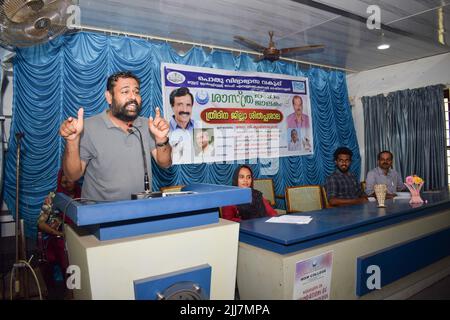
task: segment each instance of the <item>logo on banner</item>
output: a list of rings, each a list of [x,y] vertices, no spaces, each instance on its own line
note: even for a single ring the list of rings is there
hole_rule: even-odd
[[[302,81],[292,81],[292,88],[293,92],[298,93],[306,94],[306,83]]]
[[[195,94],[195,98],[196,102],[200,105],[206,105],[209,101],[209,96],[207,92],[203,91],[200,91]]]
[[[175,84],[179,84],[183,83],[186,79],[184,75],[181,73],[174,71],[167,73],[167,80],[172,83]]]

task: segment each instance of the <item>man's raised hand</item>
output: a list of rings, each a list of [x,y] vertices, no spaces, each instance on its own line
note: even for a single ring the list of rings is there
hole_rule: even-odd
[[[163,143],[167,140],[167,136],[169,132],[169,124],[165,119],[161,117],[161,115],[159,107],[157,107],[155,111],[155,118],[150,117],[148,123],[149,128],[151,133],[155,136],[155,139],[157,143]]]
[[[68,119],[63,122],[60,128],[60,134],[64,139],[68,141],[78,140],[83,130],[84,122],[83,116],[84,118],[84,110],[85,109],[81,108],[78,111],[78,118],[69,117]]]

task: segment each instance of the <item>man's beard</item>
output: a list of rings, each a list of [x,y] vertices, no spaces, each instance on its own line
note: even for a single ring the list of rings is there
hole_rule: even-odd
[[[111,109],[112,115],[117,118],[125,122],[131,122],[135,120],[138,116],[141,110],[141,104],[138,104],[137,100],[131,100],[127,102],[122,105],[117,105],[117,104],[114,98],[112,100]],[[135,113],[131,114],[126,109],[126,107],[131,104],[135,104],[136,108]]]
[[[388,171],[389,170],[391,166],[389,165],[381,164],[380,167],[383,171],[384,170]]]
[[[346,168],[345,171],[343,170],[339,167],[338,166],[338,170],[343,173],[347,173],[349,171],[349,167]]]

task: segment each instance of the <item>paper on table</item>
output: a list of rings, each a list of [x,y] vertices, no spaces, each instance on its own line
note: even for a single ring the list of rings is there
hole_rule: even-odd
[[[282,223],[301,224],[308,224],[312,220],[311,216],[303,216],[287,215],[283,215],[281,216],[269,218],[266,222],[273,223]]]
[[[411,198],[411,194],[408,192],[396,192],[397,196],[393,199],[409,199]]]

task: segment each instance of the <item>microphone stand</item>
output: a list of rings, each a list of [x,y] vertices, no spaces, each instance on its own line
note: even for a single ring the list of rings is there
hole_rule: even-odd
[[[24,133],[18,132],[15,136],[17,141],[16,156],[16,188],[15,211],[15,245],[16,249],[15,256],[15,263],[13,267],[11,278],[16,267],[18,269],[17,273],[18,273],[15,284],[15,289],[16,293],[20,292],[22,286],[24,290],[25,298],[28,298],[29,293],[28,290],[28,278],[23,270],[24,264],[22,263],[26,258],[26,253],[24,232],[23,221],[19,219],[19,198],[20,194],[19,190],[20,186],[20,164],[21,144],[21,140],[24,136]],[[9,289],[12,291],[12,288]]]
[[[16,155],[16,187],[15,216],[16,228],[15,232],[16,236],[15,238],[16,248],[16,262],[20,262],[21,257],[19,253],[19,239],[21,235],[20,233],[19,212],[19,196],[20,164],[20,160],[21,138],[25,135],[22,133],[16,133],[17,148]]]
[[[16,257],[16,261],[13,265],[10,278],[10,299],[13,300],[13,286],[16,294],[20,294],[21,288],[23,288],[26,300],[29,296],[29,292],[28,275],[25,271],[29,269],[33,276],[39,293],[40,300],[42,300],[42,294],[38,278],[33,268],[30,264],[33,255],[28,262],[26,259],[26,243],[23,218],[19,222],[19,209],[20,165],[20,160],[21,140],[24,136],[24,133],[18,132],[15,136],[17,141],[16,166],[16,191],[15,214],[15,220],[16,226],[15,231]],[[15,279],[14,286],[12,281],[14,277],[16,268],[18,274]]]
[[[145,152],[145,148],[144,147],[142,134],[140,130],[136,127],[131,124],[130,123],[128,131],[130,134],[134,134],[134,130],[132,128],[136,129],[136,130],[139,134],[139,138],[141,146],[141,149],[144,166],[144,186],[145,194],[150,194],[150,184],[149,179],[148,170]]]

